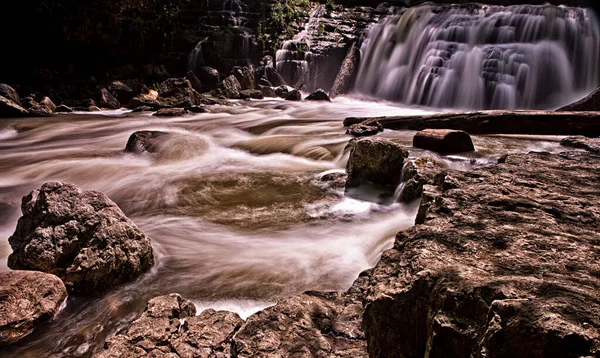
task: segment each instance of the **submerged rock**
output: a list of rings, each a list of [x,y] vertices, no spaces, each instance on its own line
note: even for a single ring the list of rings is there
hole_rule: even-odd
[[[53,275],[37,271],[9,271],[0,273],[0,347],[6,344],[14,343],[30,333],[39,325],[53,318],[67,297],[67,292],[64,284],[59,278]]]
[[[301,101],[302,99],[302,97],[300,91],[293,89],[285,96],[285,100],[292,101]]]
[[[21,101],[19,96],[16,90],[12,87],[6,84],[2,83],[0,83],[0,96],[4,97],[12,101],[18,105],[20,106],[21,105]]]
[[[28,111],[13,101],[5,97],[0,96],[0,118],[24,117],[29,115]]]
[[[13,269],[37,270],[54,274],[61,278],[71,293],[89,295],[100,293],[137,278],[154,264],[153,250],[149,238],[129,219],[125,216],[118,206],[103,194],[95,191],[82,190],[74,185],[57,182],[43,184],[39,190],[35,190],[23,198],[21,208],[23,215],[19,220],[15,231],[8,241],[14,252],[8,257],[8,266]]]
[[[160,356],[185,357],[223,357],[230,356],[230,340],[242,324],[242,319],[235,313],[224,311],[206,310],[197,316],[194,304],[177,294],[172,294],[154,298],[149,301],[146,309],[142,316],[130,325],[125,335],[117,335],[107,340],[104,350],[94,357],[98,358]]]
[[[157,99],[161,107],[165,107],[169,108],[174,107],[179,107],[181,108],[190,107],[196,104],[195,94],[191,84],[186,78],[170,78],[160,84],[158,88],[158,95]]]
[[[307,96],[305,100],[312,101],[326,101],[331,102],[330,98],[329,97],[326,92],[321,89],[319,89]]]
[[[468,172],[448,171],[446,177],[433,185],[425,185],[429,198],[420,205],[426,205],[423,223],[398,234],[393,249],[385,252],[381,260],[372,271],[365,298],[364,324],[370,357],[568,357],[597,356],[600,352],[600,312],[598,246],[600,212],[595,202],[600,193],[600,187],[590,184],[600,176],[600,157],[583,153],[558,155],[544,154],[510,155],[498,166]],[[450,176],[452,185],[445,185]]]
[[[154,140],[167,134],[166,132],[156,131],[137,131],[132,134],[129,138],[125,148],[125,152],[140,153],[144,151],[152,153],[156,151],[156,148]]]
[[[475,149],[472,141],[470,137],[466,132],[458,130],[438,129],[426,129],[416,133],[413,139],[413,146],[417,148],[425,149],[441,153],[457,153],[474,151]]]
[[[395,187],[400,183],[403,165],[405,160],[408,156],[407,150],[401,145],[389,139],[381,137],[374,137],[370,138],[352,139],[349,144],[350,150],[350,154],[346,169],[348,174],[348,179],[346,183],[346,189],[359,186],[362,182],[367,181],[380,186]]]

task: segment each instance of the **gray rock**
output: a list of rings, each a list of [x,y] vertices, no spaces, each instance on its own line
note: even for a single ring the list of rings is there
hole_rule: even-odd
[[[137,153],[141,153],[145,151],[152,153],[156,151],[156,146],[155,140],[158,138],[168,134],[169,133],[158,131],[135,131],[129,138],[125,148],[125,152]]]
[[[28,111],[16,103],[9,99],[2,96],[0,96],[0,118],[9,118],[24,117],[29,115]]]
[[[346,189],[359,186],[362,182],[367,181],[377,185],[386,186],[395,188],[400,183],[403,165],[408,153],[403,146],[389,139],[380,137],[370,137],[366,138],[354,139],[349,142],[350,154],[346,169],[348,174],[348,179],[346,183]]]
[[[231,70],[231,75],[235,76],[240,84],[242,90],[252,90],[256,89],[256,86],[254,76],[251,71],[248,67],[244,67],[236,66]]]
[[[342,94],[348,93],[353,87],[356,74],[359,67],[360,49],[353,43],[346,56],[335,79],[332,87],[330,91],[330,97],[333,98]]]
[[[221,91],[226,98],[235,99],[240,98],[240,93],[242,88],[239,82],[235,76],[231,75],[224,79],[220,86]]]
[[[305,98],[305,100],[312,101],[324,101],[331,102],[330,98],[329,97],[326,92],[321,89],[318,89]]]
[[[121,105],[117,99],[106,89],[105,88],[101,88],[98,94],[98,105],[103,108],[114,109],[118,109],[122,106]]]
[[[186,111],[185,109],[181,108],[162,108],[152,115],[155,115],[153,116],[166,117],[174,117],[181,116],[185,115]]]
[[[181,108],[190,107],[196,104],[196,98],[191,83],[185,78],[171,78],[159,84],[158,93],[158,101],[161,107],[177,107]]]
[[[15,89],[10,86],[6,84],[2,83],[0,83],[0,96],[4,97],[12,101],[18,105],[21,105],[21,101],[19,96]]]
[[[105,345],[105,350],[99,353],[95,358],[133,357],[152,356],[153,352],[160,352],[166,356],[187,358],[198,357],[225,357],[230,355],[229,347],[231,338],[239,328],[243,321],[237,314],[225,311],[206,310],[196,317],[196,310],[192,302],[184,299],[179,294],[171,294],[154,298],[149,301],[146,309],[142,316],[131,324],[128,329],[126,335],[118,335],[108,339]]]
[[[16,342],[33,331],[35,327],[53,318],[67,297],[67,292],[64,284],[59,278],[53,275],[36,271],[9,271],[0,273],[0,346]]]
[[[272,86],[277,87],[286,85],[285,81],[281,75],[275,68],[271,67],[266,67],[265,70],[265,75],[267,79],[272,85]]]
[[[82,190],[71,184],[52,182],[43,185],[39,190],[35,190],[23,198],[21,209],[23,215],[18,221],[16,230],[8,240],[14,252],[8,257],[8,266],[13,269],[37,270],[54,274],[61,278],[71,293],[89,295],[100,293],[137,278],[154,264],[153,250],[149,239],[132,221],[127,218],[115,203],[99,192]]]
[[[259,85],[259,87],[262,93],[263,97],[277,97],[277,96],[274,89],[273,88],[269,86],[265,86]]]
[[[263,94],[261,90],[244,90],[240,91],[240,98],[245,99],[262,99],[264,98]]]
[[[292,101],[301,101],[302,99],[302,97],[300,91],[294,89],[290,91],[285,98],[285,100]]]
[[[457,153],[474,151],[475,149],[472,140],[468,133],[460,130],[438,129],[426,129],[416,133],[413,139],[413,147],[425,149],[441,153]]]

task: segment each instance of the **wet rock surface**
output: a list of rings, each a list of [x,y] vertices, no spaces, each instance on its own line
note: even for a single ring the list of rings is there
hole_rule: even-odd
[[[349,92],[353,87],[356,74],[358,70],[360,55],[360,50],[356,43],[353,43],[346,55],[342,63],[339,71],[335,79],[330,92],[330,97],[332,98]]]
[[[423,215],[423,223],[397,235],[394,248],[386,252],[372,272],[365,299],[364,325],[371,357],[453,356],[458,357],[561,357],[596,356],[600,353],[600,297],[597,292],[600,285],[600,232],[598,224],[600,213],[595,201],[600,193],[600,187],[589,184],[600,179],[600,157],[582,153],[560,155],[536,154],[507,156],[498,166],[466,172],[446,171],[438,184],[425,186],[427,207]]]
[[[299,90],[293,89],[285,96],[285,100],[292,101],[300,101],[302,100],[302,96]]]
[[[381,137],[358,138],[349,142],[350,154],[346,169],[348,176],[345,188],[356,187],[365,181],[378,185],[390,187],[395,187],[400,183],[403,165],[408,153],[404,147],[390,139]]]
[[[153,116],[166,117],[174,117],[181,116],[185,115],[186,111],[184,108],[162,108],[152,115],[155,115]]]
[[[230,354],[230,339],[243,323],[242,319],[235,313],[225,311],[205,310],[197,317],[194,304],[177,294],[172,294],[154,298],[150,300],[144,313],[130,325],[125,335],[118,335],[111,338],[105,343],[105,350],[96,355],[97,358],[162,356],[169,357],[226,357]]]
[[[345,134],[349,134],[355,137],[371,136],[383,131],[384,129],[382,124],[375,120],[367,121],[350,125]]]
[[[600,138],[589,138],[582,136],[576,136],[574,137],[568,137],[563,139],[560,143],[562,146],[583,149],[591,153],[600,154]]]
[[[72,294],[92,295],[106,291],[116,286],[133,280],[148,270],[154,263],[153,250],[149,239],[131,220],[127,218],[115,203],[99,192],[83,190],[74,185],[57,182],[43,184],[39,190],[35,190],[23,198],[21,208],[23,215],[19,220],[15,231],[9,240],[13,252],[8,259],[8,266],[13,269],[37,270],[58,275]]]
[[[132,134],[129,138],[125,148],[125,152],[136,153],[141,153],[145,151],[152,153],[156,151],[156,145],[155,140],[160,137],[167,135],[169,135],[165,132],[157,131],[149,131],[146,130],[142,131],[137,131]]]
[[[306,100],[311,101],[322,101],[331,102],[330,98],[329,97],[326,92],[321,89],[317,90],[306,97]]]
[[[463,131],[440,129],[427,129],[417,132],[413,139],[413,147],[431,150],[440,153],[457,153],[474,151],[475,149],[469,134]]]
[[[67,297],[67,292],[64,284],[59,278],[53,275],[37,271],[9,271],[0,273],[0,347],[16,342],[28,334],[37,326],[53,318]]]
[[[158,95],[157,99],[161,107],[182,107],[180,108],[190,107],[196,104],[194,92],[191,83],[185,78],[170,78],[163,82],[162,82],[158,88]]]

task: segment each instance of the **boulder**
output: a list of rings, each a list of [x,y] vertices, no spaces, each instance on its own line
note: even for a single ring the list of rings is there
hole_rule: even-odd
[[[402,183],[397,194],[397,199],[399,202],[410,203],[422,198],[425,185],[442,185],[445,191],[453,187],[453,180],[446,176],[444,170],[447,166],[444,161],[436,157],[430,156],[422,156],[412,161],[406,161],[402,171]]]
[[[259,87],[262,93],[263,97],[277,97],[277,96],[273,88],[269,86],[265,86],[259,85]]]
[[[186,110],[192,113],[205,113],[210,112],[202,105],[197,105],[187,108],[186,109]]]
[[[29,108],[29,112],[30,116],[35,117],[49,117],[53,115],[53,112],[50,107],[47,106],[42,104],[36,104]]]
[[[600,154],[600,138],[589,138],[582,136],[575,136],[571,137],[568,137],[561,140],[560,145],[567,147],[583,149],[591,153]]]
[[[243,67],[237,66],[232,69],[230,74],[236,78],[240,84],[242,90],[253,90],[256,88],[254,76],[251,70],[247,67]]]
[[[14,343],[30,333],[39,325],[50,320],[56,315],[67,296],[67,291],[62,281],[57,276],[37,271],[9,271],[0,273],[0,347],[4,345]]]
[[[263,94],[261,90],[244,90],[240,91],[240,98],[243,99],[262,99],[264,98]]]
[[[585,97],[578,101],[570,104],[559,109],[556,111],[600,111],[600,88],[598,88]]]
[[[120,81],[112,81],[109,86],[108,89],[117,100],[120,103],[129,103],[135,95],[134,90],[124,83]]]
[[[160,108],[160,104],[157,98],[158,94],[154,91],[149,92],[151,93],[145,94],[140,94],[132,98],[126,108],[133,109],[140,107],[148,107],[154,109]]]
[[[302,97],[300,91],[294,89],[290,91],[285,98],[285,100],[292,101],[301,101],[302,99]]]
[[[157,98],[161,107],[182,107],[180,108],[190,107],[196,104],[194,91],[190,82],[185,78],[170,78],[159,85]]]
[[[22,98],[21,99],[21,105],[23,108],[28,110],[33,107],[38,105],[40,104],[36,101],[34,96],[32,95]]]
[[[144,152],[144,151],[152,153],[156,151],[155,140],[160,137],[168,134],[166,132],[156,131],[145,131],[137,131],[132,134],[129,138],[125,148],[125,152],[140,153]]]
[[[221,91],[226,98],[235,99],[240,98],[240,93],[242,89],[240,84],[236,77],[231,75],[224,79],[220,86]]]
[[[366,121],[361,123],[353,124],[347,129],[346,134],[349,134],[355,137],[359,137],[375,135],[384,130],[383,126],[378,121],[374,120],[372,121]]]
[[[21,208],[23,215],[18,221],[15,232],[8,239],[13,251],[8,260],[8,266],[13,269],[37,270],[54,274],[61,278],[71,294],[94,295],[135,279],[148,270],[154,263],[153,250],[149,239],[131,220],[126,217],[116,204],[100,192],[83,190],[74,185],[57,182],[50,182],[33,191],[23,198]]]
[[[344,189],[347,178],[347,174],[346,173],[336,172],[331,172],[333,173],[329,173],[322,175],[319,179],[319,181],[326,184],[328,187],[336,189]]]
[[[230,340],[243,323],[242,319],[235,313],[225,311],[205,310],[197,316],[194,304],[177,294],[171,294],[154,298],[150,300],[144,313],[130,325],[126,333],[109,338],[105,344],[105,350],[99,353],[96,358],[157,356],[187,357],[230,357]]]
[[[324,101],[331,102],[330,98],[329,97],[326,92],[321,89],[318,89],[305,98],[305,100],[312,101]]]
[[[348,93],[353,88],[355,77],[359,67],[358,65],[360,57],[360,50],[356,43],[353,43],[346,56],[335,79],[332,87],[330,91],[330,97],[333,98],[342,94]]]
[[[73,109],[63,104],[62,104],[58,106],[57,107],[55,111],[55,112],[60,113],[69,113],[73,112]]]
[[[267,80],[266,78],[262,77],[261,77],[259,81],[258,87],[259,86],[264,86],[273,87],[272,83]]]
[[[194,73],[193,71],[188,71],[186,75],[186,79],[189,81],[192,86],[192,88],[196,91],[200,93],[204,92],[204,88],[201,82],[198,78]]]
[[[121,105],[117,99],[106,89],[102,87],[99,91],[98,96],[98,105],[103,108],[114,109],[118,109],[122,106]]]
[[[271,67],[266,67],[265,70],[265,75],[268,81],[275,87],[283,86],[286,84],[285,81],[281,75],[275,68]]]
[[[349,142],[350,152],[346,170],[348,174],[348,178],[346,184],[346,189],[359,186],[363,181],[367,181],[377,185],[396,188],[400,183],[403,165],[405,160],[408,156],[407,150],[401,145],[387,138],[379,137],[369,137],[367,138],[354,139]]]
[[[29,115],[28,111],[16,103],[6,97],[0,96],[0,118],[5,118],[24,117]]]
[[[275,94],[279,97],[284,99],[289,95],[290,91],[288,87],[284,85],[281,85],[275,89]]]
[[[206,86],[202,92],[209,91],[214,88],[218,85],[220,81],[220,77],[219,73],[216,69],[206,66],[202,66],[196,71],[196,75],[202,84]]]
[[[19,96],[15,89],[12,87],[6,84],[2,83],[0,83],[0,96],[4,97],[12,101],[18,105],[21,105],[21,101]]]
[[[57,107],[55,104],[49,97],[46,96],[42,98],[42,99],[39,103],[44,106],[48,108],[51,112],[55,112],[57,108]]]
[[[100,111],[100,108],[98,107],[96,102],[92,99],[86,99],[81,102],[81,103],[79,107],[76,108],[81,111],[92,112]]]
[[[165,117],[172,117],[183,116],[186,112],[186,110],[182,108],[162,108],[157,111],[157,112],[153,114],[154,116]]]
[[[425,149],[441,153],[457,153],[474,151],[475,149],[472,141],[470,137],[466,132],[458,130],[438,129],[426,129],[416,133],[413,139],[413,146],[417,148]]]
[[[444,179],[425,188],[430,199],[421,203],[427,205],[422,223],[397,234],[393,249],[385,252],[376,267],[371,271],[369,283],[365,291],[363,323],[371,357],[597,357],[600,352],[600,312],[598,246],[600,212],[596,203],[600,192],[600,186],[589,184],[600,178],[600,157],[586,153],[572,153],[556,155],[545,153],[532,153],[525,155],[508,155],[499,165],[465,172],[448,170]],[[453,178],[450,188],[444,188],[447,178]]]

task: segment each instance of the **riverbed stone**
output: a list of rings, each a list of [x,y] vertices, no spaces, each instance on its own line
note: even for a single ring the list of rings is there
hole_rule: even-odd
[[[244,90],[240,91],[240,98],[245,99],[262,99],[264,98],[263,94],[261,90],[253,90],[247,89],[249,90]]]
[[[125,335],[118,335],[108,339],[105,345],[105,350],[95,356],[99,358],[108,358],[128,356],[141,357],[152,356],[153,352],[167,356],[186,358],[201,357],[223,357],[230,356],[230,340],[244,322],[236,313],[210,309],[203,311],[197,317],[195,307],[192,302],[183,298],[177,294],[171,294],[153,298],[149,301],[144,313],[130,325]]]
[[[157,111],[157,112],[153,114],[154,116],[165,117],[173,117],[182,116],[186,114],[186,110],[183,108],[162,108]]]
[[[437,129],[426,129],[416,133],[413,138],[413,146],[417,148],[425,149],[441,153],[457,153],[474,151],[475,149],[472,140],[468,133],[459,130]]]
[[[391,187],[395,187],[400,183],[403,165],[405,160],[408,156],[408,152],[402,145],[397,143],[390,139],[381,137],[366,137],[351,140],[348,145],[350,149],[349,159],[347,165],[346,170],[348,174],[348,179],[346,183],[346,189],[358,186],[365,181],[382,186]]]
[[[161,107],[179,107],[181,108],[190,107],[196,104],[195,94],[191,84],[186,78],[170,78],[160,84],[158,88],[158,95],[157,99]]]
[[[153,250],[149,238],[129,219],[125,216],[118,206],[102,193],[90,190],[82,190],[74,185],[58,182],[50,182],[42,185],[40,189],[33,191],[23,198],[21,208],[23,215],[18,221],[16,230],[9,238],[9,243],[13,251],[8,260],[8,266],[13,269],[28,270],[37,270],[54,274],[62,279],[70,293],[85,295],[92,295],[104,292],[116,286],[133,280],[148,270],[154,263]]]
[[[570,137],[567,137],[561,140],[560,145],[567,147],[583,149],[591,153],[600,154],[600,138],[590,138],[582,136],[574,136]]]
[[[30,333],[39,325],[50,320],[56,315],[67,296],[67,291],[64,284],[57,276],[37,271],[24,271],[16,270],[12,271],[0,272],[0,347],[4,345],[14,343]]]
[[[370,136],[375,135],[384,130],[383,126],[376,120],[372,120],[370,121],[366,121],[361,123],[357,123],[352,125],[347,129],[346,134],[349,134],[355,137],[359,137]]]
[[[559,155],[534,153],[526,155],[509,155],[497,166],[464,172],[448,170],[447,177],[435,184],[427,185],[425,190],[435,192],[433,200],[428,201],[422,223],[398,234],[393,249],[386,251],[370,276],[364,299],[365,309],[363,323],[371,357],[564,357],[597,356],[600,352],[600,303],[599,228],[600,212],[595,202],[600,193],[600,187],[590,184],[600,176],[600,157],[584,153],[568,153]],[[453,178],[453,186],[443,189],[448,176]]]
[[[122,106],[121,105],[117,99],[105,88],[101,88],[99,91],[98,96],[98,105],[103,108],[114,109],[118,109]]]
[[[331,88],[330,93],[331,98],[344,94],[351,90],[353,86],[357,70],[358,71],[360,55],[360,49],[354,42],[349,49]]]
[[[161,106],[157,98],[159,94],[155,91],[151,91],[148,93],[142,93],[132,98],[126,107],[130,109],[135,109],[141,107],[145,107],[155,109],[157,109]]]
[[[277,87],[282,86],[286,84],[285,81],[281,75],[275,68],[271,67],[266,67],[265,70],[265,75],[267,79],[272,85],[272,86]]]
[[[240,98],[240,92],[242,89],[241,85],[235,76],[231,75],[224,79],[220,85],[220,89],[223,94],[226,98],[235,99]]]
[[[108,89],[115,98],[121,103],[128,103],[135,95],[134,91],[129,86],[124,83],[120,81],[112,81],[109,86]]]
[[[7,84],[1,83],[0,84],[0,96],[4,97],[12,101],[18,105],[21,105],[21,101],[19,96],[16,90],[12,87]]]
[[[259,87],[262,93],[263,97],[277,97],[277,96],[274,89],[270,86],[259,85]]]
[[[29,115],[28,111],[13,101],[5,97],[0,96],[0,118],[24,117]]]
[[[145,151],[152,153],[156,151],[156,144],[155,140],[160,137],[167,135],[167,132],[157,131],[141,130],[143,131],[137,131],[130,135],[127,143],[125,148],[125,152],[136,153],[141,153]]]
[[[331,102],[330,98],[329,97],[326,92],[321,89],[318,89],[305,98],[305,100],[312,101],[320,101]]]
[[[251,70],[247,67],[235,66],[231,71],[231,75],[235,76],[240,84],[242,90],[252,90],[256,89],[256,86],[254,76]]]
[[[303,99],[299,90],[294,89],[290,91],[289,92],[285,97],[285,100],[290,101],[300,101]]]

